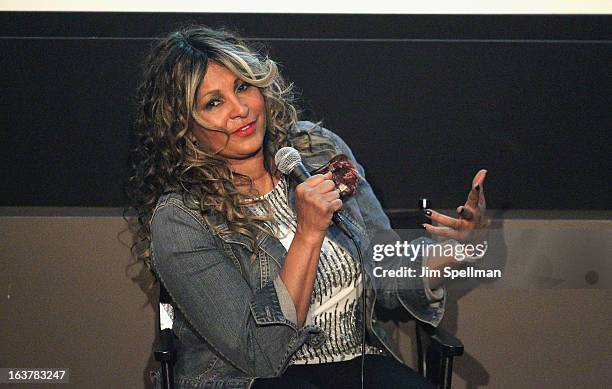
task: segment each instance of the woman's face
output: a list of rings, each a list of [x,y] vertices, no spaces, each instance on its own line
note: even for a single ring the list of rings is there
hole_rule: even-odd
[[[263,152],[262,146],[266,128],[265,105],[263,96],[257,87],[248,84],[241,80],[232,72],[225,67],[214,61],[209,61],[205,75],[198,89],[196,108],[199,116],[202,120],[205,128],[196,123],[191,130],[201,147],[205,147],[208,151],[215,152],[222,150],[219,154],[231,160],[244,160]],[[211,129],[220,130],[230,135],[228,144],[224,147],[227,137],[222,133]]]

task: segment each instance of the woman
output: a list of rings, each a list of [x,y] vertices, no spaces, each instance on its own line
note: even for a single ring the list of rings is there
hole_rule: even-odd
[[[306,170],[313,171],[322,167],[336,154],[345,154],[365,177],[347,145],[336,134],[315,124],[298,121],[290,86],[283,81],[274,62],[258,54],[229,32],[194,26],[172,34],[155,46],[145,65],[145,78],[139,90],[138,139],[130,194],[140,219],[141,258],[146,261],[172,297],[175,310],[173,330],[177,338],[179,358],[175,366],[178,387],[360,387],[362,362],[365,369],[365,385],[384,387],[428,387],[427,382],[399,361],[374,317],[374,304],[392,308],[403,306],[419,319],[437,325],[443,315],[444,295],[439,279],[403,279],[382,285],[372,275],[372,261],[365,255],[363,269],[359,262],[360,253],[367,253],[376,234],[391,232],[389,222],[366,180],[361,179],[353,195],[341,197],[331,173],[315,174],[297,186],[277,171],[273,156],[282,147],[290,145],[300,151]],[[428,216],[444,226],[425,225],[426,230],[446,237],[474,241],[477,227],[484,225],[484,198],[482,186],[486,172],[482,171],[475,177],[467,204],[459,209],[466,217],[455,219],[427,210]],[[366,334],[361,333],[362,270],[366,271]],[[451,258],[425,258],[429,267],[458,266]],[[337,211],[357,246],[331,220]],[[422,257],[404,264],[418,270],[424,263]],[[362,360],[362,339],[366,339],[365,356]]]

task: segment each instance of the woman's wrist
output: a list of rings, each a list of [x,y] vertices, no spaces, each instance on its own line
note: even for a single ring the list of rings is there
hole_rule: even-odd
[[[326,235],[326,231],[313,230],[309,230],[302,228],[298,223],[296,230],[294,238],[303,243],[311,245],[321,245]]]

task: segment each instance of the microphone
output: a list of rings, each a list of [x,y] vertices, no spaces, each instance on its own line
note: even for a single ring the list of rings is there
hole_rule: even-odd
[[[291,177],[295,182],[299,184],[307,180],[311,176],[304,166],[299,153],[294,147],[284,147],[277,151],[275,158],[275,163],[277,167],[282,173]],[[351,237],[350,232],[339,217],[337,213],[334,213],[332,217],[334,224]]]
[[[305,181],[310,177],[310,173],[306,169],[302,163],[300,154],[294,147],[284,147],[277,151],[275,158],[275,162],[278,169],[284,174],[290,176],[293,180],[299,184]]]

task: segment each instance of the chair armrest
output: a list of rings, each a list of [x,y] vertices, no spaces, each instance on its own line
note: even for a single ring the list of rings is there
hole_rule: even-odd
[[[165,329],[161,331],[158,341],[155,346],[154,350],[155,359],[159,362],[167,362],[174,363],[176,359],[176,348],[174,342],[174,336],[171,329]]]
[[[442,329],[433,327],[428,325],[418,324],[425,328],[425,331],[429,334],[430,340],[430,347],[434,348],[444,357],[448,357],[461,356],[464,351],[464,346],[458,338]]]
[[[418,372],[422,374],[437,388],[442,388],[451,389],[452,377],[453,357],[463,355],[464,347],[460,340],[454,336],[440,328],[434,327],[428,324],[417,322],[416,326],[417,338]],[[421,332],[426,332],[429,342],[425,352],[421,339]]]

